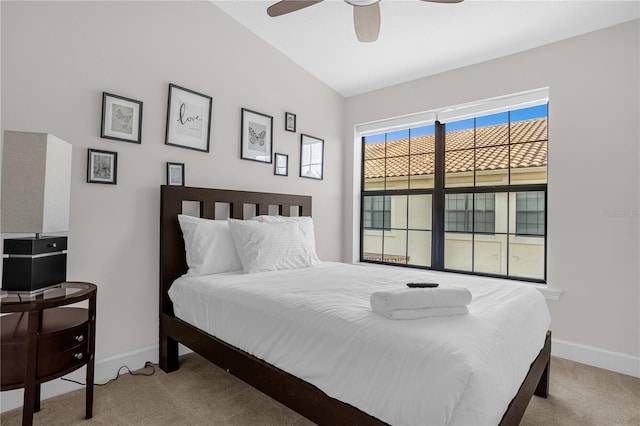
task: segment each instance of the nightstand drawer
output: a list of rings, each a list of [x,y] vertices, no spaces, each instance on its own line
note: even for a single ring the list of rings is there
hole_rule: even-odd
[[[39,353],[37,367],[37,378],[40,379],[56,373],[63,372],[67,370],[86,363],[88,357],[87,344],[86,339],[82,344],[68,350],[51,355],[52,354],[47,354]]]
[[[83,344],[88,340],[88,329],[89,325],[86,321],[84,324],[73,328],[53,333],[41,334],[38,343],[38,351],[39,355],[46,356],[62,352]],[[87,316],[86,311],[83,317]]]

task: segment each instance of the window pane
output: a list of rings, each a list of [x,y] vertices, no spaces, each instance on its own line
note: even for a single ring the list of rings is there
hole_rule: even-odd
[[[407,202],[408,196],[404,195],[400,195],[398,196],[389,196],[385,197],[385,215],[389,217],[386,218],[388,224],[387,228],[403,229],[407,229]]]
[[[445,142],[445,150],[448,151],[474,148],[474,119],[468,119],[450,123],[447,123],[445,129],[446,133]]]
[[[387,157],[391,157],[404,156],[409,155],[409,134],[408,130],[396,133],[387,135],[386,154]]]
[[[542,191],[532,191],[528,192],[519,192],[515,193],[515,213],[512,215],[515,216],[515,228],[514,232],[519,235],[527,235],[544,236],[545,232],[545,193]]]
[[[386,189],[408,189],[409,162],[409,158],[408,155],[403,157],[387,157],[386,162]]]
[[[506,275],[507,271],[506,265],[507,257],[507,234],[489,235],[476,234],[474,237],[474,249],[473,253],[474,259],[474,271],[483,273],[498,274]]]
[[[365,160],[370,159],[377,159],[384,158],[386,154],[385,134],[377,134],[379,135],[366,136],[364,139],[363,155]]]
[[[391,263],[406,264],[407,262],[406,254],[407,244],[407,230],[386,230],[384,232],[383,261]]]
[[[435,166],[433,154],[422,154],[420,155],[412,155],[410,158],[410,189],[425,188],[434,188],[434,174]]]
[[[475,194],[474,215],[474,231],[477,233],[489,233],[493,234],[495,231],[495,193],[482,193],[480,194]]]
[[[517,184],[542,183],[547,183],[547,151],[548,141],[540,141],[534,142],[515,144],[511,146],[510,160],[511,174],[511,184]]]
[[[364,190],[377,190],[384,189],[385,162],[384,158],[379,160],[366,160],[364,163]]]
[[[511,137],[511,142],[514,143],[545,140],[548,140],[547,125],[548,108],[546,104],[537,106],[511,111],[510,116],[511,123],[510,127]]]
[[[415,230],[431,230],[432,224],[432,195],[428,194],[424,194],[422,195],[410,195],[408,198],[408,228]]]
[[[423,126],[425,127],[415,128],[410,130],[410,153],[411,155],[435,152],[435,125]]]
[[[472,250],[473,234],[455,233],[445,233],[445,268],[464,271],[472,271]]]
[[[509,140],[509,127],[508,123],[509,119],[509,113],[507,112],[500,113],[476,118],[476,139],[475,146],[480,147],[493,146],[498,145],[507,144]]]
[[[445,231],[454,232],[472,232],[472,219],[473,213],[472,198],[472,194],[445,194]]]
[[[474,180],[473,169],[474,171],[474,150],[463,150],[461,151],[451,151],[445,153],[445,187],[473,186]]]
[[[363,259],[365,260],[382,261],[382,231],[372,230],[366,230],[366,228],[363,232],[363,244],[362,248],[363,254]]]
[[[431,266],[431,231],[408,231],[408,256],[407,263],[411,265],[427,266]]]
[[[511,235],[509,238],[509,275],[514,276],[528,278],[544,279],[544,265],[545,261],[544,252],[545,250],[543,237],[538,237]]]
[[[508,233],[508,204],[509,194],[505,192],[501,193],[495,193],[495,233]]]
[[[488,186],[508,184],[508,169],[509,147],[505,145],[486,148],[477,149],[475,163],[476,177],[475,182],[476,186]]]
[[[391,227],[392,214],[391,213],[392,205],[390,196],[365,196],[363,200],[363,227],[367,229],[379,229],[377,230],[387,229]]]

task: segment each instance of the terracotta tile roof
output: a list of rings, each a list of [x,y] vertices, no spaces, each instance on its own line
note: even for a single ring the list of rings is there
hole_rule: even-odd
[[[434,150],[435,138],[433,134],[414,138],[369,144],[365,144],[365,178],[406,176],[409,169],[409,175],[434,174]],[[547,118],[540,118],[511,123],[511,168],[521,168],[547,165]],[[508,128],[507,124],[476,128],[475,142],[476,170],[490,170],[505,169],[509,166]],[[474,170],[474,129],[467,129],[446,133],[445,162],[446,172],[462,172]],[[387,158],[385,175],[385,145]]]

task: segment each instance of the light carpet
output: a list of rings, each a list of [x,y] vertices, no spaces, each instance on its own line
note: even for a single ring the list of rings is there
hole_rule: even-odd
[[[152,377],[125,375],[104,387],[96,387],[94,397],[94,418],[84,420],[84,389],[43,401],[40,412],[34,415],[34,425],[154,425],[313,425],[311,422],[202,358],[195,353],[181,357],[181,368],[168,375],[158,368]],[[534,396],[521,422],[521,426],[586,425],[640,426],[640,379],[557,358],[552,358],[551,371],[550,396],[546,400]],[[0,414],[0,423],[4,426],[21,425],[21,408]]]

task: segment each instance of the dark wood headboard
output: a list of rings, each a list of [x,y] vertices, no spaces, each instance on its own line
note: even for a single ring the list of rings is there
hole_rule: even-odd
[[[200,218],[215,219],[215,211],[216,203],[228,204],[230,218],[243,219],[244,205],[255,206],[255,215],[268,215],[270,206],[276,206],[279,214],[285,216],[291,216],[291,207],[298,208],[297,216],[311,216],[312,205],[310,196],[215,189],[162,185],[161,190],[160,223],[160,312],[173,316],[173,307],[168,295],[168,291],[173,281],[185,273],[187,268],[184,243],[177,216],[183,213],[183,202],[200,202]]]

